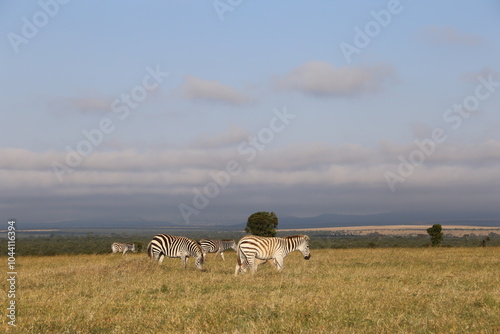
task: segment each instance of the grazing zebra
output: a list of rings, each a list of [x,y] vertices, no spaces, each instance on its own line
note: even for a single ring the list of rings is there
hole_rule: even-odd
[[[203,253],[200,245],[195,241],[185,237],[168,235],[166,234],[160,234],[155,236],[149,244],[147,249],[149,257],[154,261],[158,261],[161,265],[165,257],[176,258],[181,258],[184,268],[187,268],[187,262],[189,257],[195,258],[195,264],[198,269],[203,270],[202,266],[204,262]]]
[[[236,251],[236,244],[234,240],[224,239],[226,240],[204,239],[200,239],[199,243],[202,249],[204,258],[206,258],[206,253],[216,253],[215,258],[220,254],[223,260],[225,261],[223,252],[229,249],[232,249]]]
[[[240,240],[237,246],[237,264],[235,270],[235,276],[237,276],[239,271],[246,272],[246,268],[250,266],[252,274],[256,272],[257,266],[261,263],[257,263],[256,259],[263,260],[268,260],[272,259],[278,270],[282,270],[284,265],[282,260],[291,252],[297,250],[301,251],[305,259],[309,260],[310,256],[309,245],[309,237],[306,235],[301,235],[289,236],[284,238],[272,237],[263,237],[251,235],[247,235]]]
[[[112,254],[117,253],[119,252],[123,254],[121,255],[125,255],[128,251],[135,252],[136,252],[135,244],[128,244],[124,243],[114,242],[111,247],[112,249]]]

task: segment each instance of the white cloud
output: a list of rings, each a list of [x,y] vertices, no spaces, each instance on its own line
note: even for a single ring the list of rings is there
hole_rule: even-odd
[[[194,148],[199,148],[203,149],[214,148],[227,147],[231,145],[236,145],[247,139],[250,133],[244,129],[235,125],[231,125],[227,130],[217,134],[213,135],[203,134],[197,137],[190,145]]]
[[[477,46],[483,44],[484,42],[481,36],[462,32],[451,26],[446,27],[438,26],[426,26],[421,32],[421,36],[426,40],[432,43],[438,44],[449,45],[473,46]]]
[[[77,98],[63,98],[55,99],[49,102],[49,107],[57,114],[86,113],[107,113],[111,112],[111,101],[101,97],[79,97]]]
[[[480,77],[484,78],[488,78],[491,76],[495,79],[496,79],[500,76],[500,72],[492,69],[488,67],[484,67],[479,71],[466,73],[461,76],[461,79],[465,82],[477,86],[479,76]]]
[[[75,211],[72,216],[88,215],[88,207],[102,208],[102,210],[133,210],[135,215],[147,215],[152,212],[179,217],[178,204],[193,202],[194,189],[202,191],[209,182],[214,182],[213,175],[224,171],[229,161],[237,161],[241,169],[210,203],[206,211],[220,216],[223,210],[240,211],[239,216],[245,216],[257,207],[278,211],[296,212],[300,209],[328,211],[333,202],[338,208],[362,211],[379,210],[395,210],[414,207],[422,204],[440,206],[495,209],[500,181],[500,142],[491,140],[475,145],[465,146],[446,142],[402,183],[398,184],[396,192],[392,194],[384,177],[386,171],[398,172],[399,155],[406,156],[416,148],[414,143],[403,145],[387,142],[376,148],[368,148],[353,143],[337,146],[324,143],[308,143],[259,152],[255,160],[249,162],[237,152],[236,147],[221,145],[233,134],[238,134],[241,129],[231,128],[213,140],[215,144],[205,148],[183,147],[142,151],[129,149],[106,152],[97,151],[90,155],[59,183],[51,165],[54,160],[64,163],[66,152],[38,152],[21,149],[0,149],[0,183],[2,187],[0,198],[6,206],[6,214],[20,217],[28,207],[30,212],[43,213],[50,219],[70,208]]]
[[[426,157],[424,165],[430,165],[437,166],[442,165],[446,166],[450,165],[457,166],[496,166],[500,165],[500,142],[490,139],[480,143],[468,145],[464,145],[449,143],[438,144],[435,148],[435,152],[431,155]],[[384,162],[396,162],[399,156],[408,157],[411,152],[419,149],[416,143],[406,144],[398,144],[386,141],[381,143],[380,148],[380,155]]]
[[[320,96],[347,96],[375,92],[381,89],[385,81],[389,78],[393,77],[393,72],[390,67],[382,65],[367,67],[336,67],[326,62],[314,61],[310,61],[295,68],[285,75],[280,77],[275,80],[275,85],[278,90],[285,91],[296,91],[308,94]]]
[[[288,171],[321,170],[333,165],[353,165],[360,164],[367,165],[374,158],[375,152],[356,144],[346,144],[339,146],[335,146],[318,142],[303,144],[296,144],[286,147],[262,153],[261,157],[255,163],[256,167],[263,170]]]
[[[188,99],[201,100],[213,102],[228,103],[226,104],[240,105],[248,103],[250,99],[242,93],[229,86],[223,84],[218,81],[207,80],[192,76],[186,76],[184,83],[181,87],[180,90],[182,96]]]
[[[96,152],[84,159],[81,165],[73,169],[73,173],[66,175],[61,185],[50,166],[54,160],[64,164],[65,152],[37,152],[20,149],[0,149],[0,184],[14,190],[19,187],[27,190],[31,188],[50,187],[57,189],[72,187],[79,187],[90,194],[104,187],[128,188],[130,193],[136,189],[169,192],[169,187],[187,187],[184,191],[189,192],[192,186],[200,185],[210,179],[209,172],[223,170],[229,160],[237,160],[242,167],[242,173],[232,180],[232,184],[266,184],[271,183],[276,185],[307,184],[313,185],[362,184],[368,186],[378,185],[384,182],[382,174],[385,169],[397,169],[399,155],[405,156],[417,148],[415,144],[399,145],[392,143],[385,143],[376,149],[372,149],[352,144],[337,146],[319,143],[311,143],[260,152],[255,161],[247,162],[244,156],[239,155],[235,147],[223,147],[215,145],[204,149],[182,148],[143,151],[127,150],[108,152]],[[487,185],[500,183],[498,168],[500,164],[500,142],[491,140],[479,144],[467,146],[450,144],[441,144],[438,151],[428,158],[408,180],[420,185],[429,184],[446,187],[453,185],[457,182],[482,184]]]

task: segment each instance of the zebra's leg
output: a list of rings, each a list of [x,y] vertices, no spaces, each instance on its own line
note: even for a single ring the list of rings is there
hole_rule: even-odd
[[[251,269],[251,273],[254,274],[257,270],[258,264],[255,257],[248,259],[248,263]]]
[[[154,262],[158,260],[158,258],[157,254],[153,253],[154,252],[149,252],[149,251],[148,249],[148,254],[150,258],[151,262]]]
[[[224,262],[225,260],[224,255],[222,251],[220,254],[223,260]]]
[[[220,253],[221,257],[222,255],[222,260],[224,260],[224,254],[222,254],[222,253],[219,249],[216,254],[215,252],[215,254],[214,261]]]
[[[274,257],[270,263],[273,267],[274,266],[278,271],[279,269],[279,267],[276,259]]]
[[[245,259],[246,260],[242,262],[241,269],[242,272],[245,273],[247,272],[247,268],[249,267],[249,262]]]
[[[238,252],[237,253],[237,263],[235,269],[235,276],[237,276],[240,271],[246,272],[244,270],[244,263],[245,263],[243,259],[242,260],[243,256]]]
[[[281,257],[277,257],[279,258],[275,258],[273,262],[274,262],[278,271],[281,271],[283,269],[284,265],[283,258]]]
[[[160,255],[158,255],[160,256],[155,258],[157,259],[159,264],[161,264],[163,261],[165,256],[162,254]]]
[[[183,265],[186,270],[187,266],[187,257],[183,255],[182,257],[181,255],[181,258]]]
[[[246,262],[237,263],[237,264],[235,268],[235,276],[237,276],[239,271],[240,272],[243,273],[243,274],[247,272],[248,263]]]
[[[257,266],[259,266],[267,263],[268,261],[269,260],[265,260],[255,259],[255,262]]]

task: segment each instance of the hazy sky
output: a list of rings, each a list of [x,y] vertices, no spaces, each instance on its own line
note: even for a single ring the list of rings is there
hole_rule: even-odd
[[[499,1],[213,1],[0,1],[0,97],[1,101],[0,162],[0,208],[4,219],[39,222],[98,217],[136,217],[175,222],[245,221],[255,211],[274,211],[279,215],[312,216],[323,213],[377,213],[398,210],[453,211],[471,215],[475,212],[499,212],[500,186],[500,10]]]

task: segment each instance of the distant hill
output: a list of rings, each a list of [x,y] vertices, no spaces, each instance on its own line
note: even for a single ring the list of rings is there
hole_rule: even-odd
[[[146,220],[139,217],[110,218],[104,217],[98,217],[100,218],[85,219],[50,222],[40,223],[18,222],[17,226],[20,229],[66,229],[93,228],[97,229],[101,228],[116,228],[127,229],[144,228],[171,227],[176,225],[167,222]]]
[[[412,225],[433,224],[456,225],[483,226],[489,226],[500,227],[500,215],[495,218],[491,218],[487,216],[479,218],[466,218],[458,216],[439,214],[428,214],[405,212],[391,212],[389,213],[366,215],[353,215],[325,214],[314,217],[298,218],[300,217],[285,217],[279,218],[279,228],[283,229],[306,228],[335,227],[361,226],[370,225]]]
[[[391,212],[382,214],[362,215],[324,214],[305,218],[290,216],[279,217],[278,229],[296,229],[330,227],[341,227],[375,225],[430,225],[438,223],[445,225],[459,225],[500,227],[500,215],[480,213],[467,215],[455,214],[444,214],[413,212]],[[31,222],[18,222],[17,229],[91,229],[130,229],[153,228],[198,229],[223,230],[243,230],[247,223],[231,224],[231,220],[218,224],[209,223],[205,224],[177,224],[169,222],[148,220],[138,217],[124,217],[118,218],[100,217],[98,218],[39,223]]]

